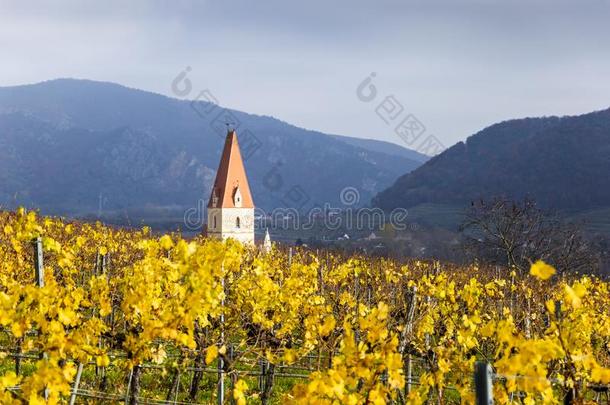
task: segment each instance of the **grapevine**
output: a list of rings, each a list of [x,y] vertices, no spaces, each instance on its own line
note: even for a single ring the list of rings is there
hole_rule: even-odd
[[[510,268],[500,272],[479,265],[461,266],[428,261],[396,261],[301,250],[288,253],[277,246],[269,253],[230,240],[186,239],[179,234],[153,235],[150,229],[128,230],[45,217],[20,209],[14,213],[0,213],[0,403],[66,403],[74,392],[75,379],[81,369],[97,371],[83,379],[83,392],[113,395],[127,391],[130,404],[145,396],[158,399],[177,398],[184,402],[213,402],[216,388],[205,387],[203,373],[220,365],[229,382],[227,400],[239,404],[263,402],[327,404],[442,403],[474,403],[472,372],[476,360],[491,363],[495,373],[494,396],[499,403],[560,403],[568,395],[580,402],[590,401],[595,388],[610,385],[610,294],[608,282],[595,277],[557,274],[552,266],[534,259],[530,274],[519,274]],[[33,239],[41,238],[44,255],[44,286],[35,284]],[[307,371],[284,387],[273,387],[273,376],[289,368]],[[159,370],[159,385],[150,389],[142,384],[147,370]],[[258,389],[253,374],[264,364],[266,378]],[[189,372],[190,387],[180,390],[181,377]],[[114,372],[121,390],[109,392]],[[410,381],[407,365],[415,370]]]

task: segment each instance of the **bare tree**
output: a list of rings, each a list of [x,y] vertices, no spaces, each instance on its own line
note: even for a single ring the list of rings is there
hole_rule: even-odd
[[[464,233],[465,247],[469,254],[484,261],[508,266],[522,273],[528,270],[531,261],[541,259],[553,264],[559,271],[584,272],[595,272],[599,269],[600,261],[598,254],[585,237],[580,227],[576,224],[565,222],[558,215],[547,213],[538,208],[533,200],[527,199],[518,202],[503,198],[496,198],[490,201],[481,200],[472,203],[460,230]]]

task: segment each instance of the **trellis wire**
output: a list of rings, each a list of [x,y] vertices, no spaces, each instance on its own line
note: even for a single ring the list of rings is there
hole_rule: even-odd
[[[480,362],[476,362],[474,377],[475,383],[475,390],[477,401],[477,405],[489,405],[493,404],[493,397],[492,390],[494,381],[511,378],[520,378],[539,379],[534,377],[514,375],[503,375],[494,373],[488,363]],[[129,383],[125,395],[108,393],[89,389],[77,388],[78,380],[78,375],[71,393],[71,400],[77,397],[85,397],[106,400],[118,401],[128,403],[130,390]],[[146,404],[162,405],[179,404],[188,404],[199,405],[204,403],[178,401],[176,396],[173,400],[165,400],[138,396],[135,398],[139,403]],[[588,388],[595,388],[609,390],[610,386],[595,384],[587,385]],[[264,373],[250,372],[240,372],[237,374],[252,376],[264,376]],[[307,378],[307,375],[278,374],[275,377],[302,377]],[[562,382],[556,379],[549,379],[541,377],[540,380],[546,380],[554,384]],[[6,388],[10,391],[20,391],[20,386],[15,386]],[[214,373],[218,370],[211,368],[199,369],[206,372]],[[422,385],[415,379],[410,384],[417,386]],[[148,365],[144,365],[141,367],[150,368],[162,368],[161,366],[155,367]],[[456,387],[446,387],[447,390],[457,391]],[[190,372],[198,369],[189,367]]]
[[[517,379],[538,379],[537,377],[514,375],[495,374],[490,364],[485,362],[476,362],[474,373],[474,383],[477,405],[493,405],[493,382],[498,380]],[[130,369],[125,395],[111,394],[105,392],[79,388],[82,373],[85,365],[79,362],[75,380],[71,391],[69,404],[74,405],[77,396],[118,401],[122,398],[125,403],[129,403],[134,367]],[[206,373],[218,373],[218,386],[217,397],[219,405],[225,404],[225,390],[224,385],[225,369],[224,358],[219,356],[217,369],[201,367],[184,367],[184,371],[200,371]],[[38,237],[33,240],[35,267],[35,281],[38,287],[44,287],[44,259],[42,239]],[[259,389],[263,391],[269,363],[264,358],[260,360],[260,372],[232,370],[239,375],[259,377]],[[179,382],[173,400],[163,400],[138,396],[133,397],[139,402],[146,404],[198,404],[194,402],[183,402],[177,400],[179,388]],[[406,384],[407,394],[411,389],[411,385],[420,385],[412,375],[412,355],[408,354]],[[411,303],[407,317],[407,328],[411,330],[416,300],[416,287],[411,290]],[[5,354],[16,359],[39,359],[45,356],[44,352],[39,354],[18,352]],[[104,274],[107,262],[106,255],[97,254],[94,273]],[[298,378],[309,379],[309,374],[301,373],[281,373],[274,373],[273,377]],[[305,371],[313,371],[314,369],[305,367],[278,365],[278,369],[301,369]],[[610,386],[586,384],[586,388],[610,391]],[[165,369],[163,365],[142,364],[136,367],[152,369]],[[556,301],[555,305],[556,311],[555,315],[557,319],[561,319],[561,301]],[[221,344],[224,344],[224,311],[221,315]],[[548,381],[552,384],[560,385],[564,382],[557,379],[540,378]],[[320,284],[318,288],[322,289],[322,267],[319,270]],[[292,261],[292,248],[290,248],[288,258],[289,266]],[[10,391],[20,391],[20,386],[6,388]],[[45,399],[48,399],[49,392],[46,386],[43,393]],[[302,358],[319,358],[315,355],[307,355]],[[426,346],[429,345],[429,336],[426,336]],[[430,297],[426,295],[426,303],[430,303]],[[221,282],[224,291],[225,285],[223,278]],[[444,389],[457,390],[453,386]],[[566,404],[572,403],[568,396]],[[114,354],[114,358],[125,357]],[[234,353],[231,346],[231,358]],[[223,298],[221,305],[226,305]],[[96,364],[93,361],[85,364]]]

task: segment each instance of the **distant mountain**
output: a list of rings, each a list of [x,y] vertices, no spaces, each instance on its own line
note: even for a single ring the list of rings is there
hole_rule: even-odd
[[[207,200],[218,163],[228,121],[237,129],[256,205],[267,210],[278,207],[305,209],[326,203],[340,206],[340,191],[347,186],[359,189],[361,203],[365,203],[378,192],[391,184],[400,174],[416,169],[427,157],[393,144],[376,141],[364,141],[301,129],[270,117],[253,115],[204,102],[193,103],[114,84],[82,80],[60,79],[32,85],[0,88],[0,206],[22,205],[39,207],[46,213],[68,215],[104,215],[111,212],[166,209],[178,214],[188,208],[197,207],[200,199]]]
[[[454,205],[462,205],[480,197],[501,196],[520,198],[528,196],[534,199],[542,206],[550,209],[574,213],[597,209],[610,206],[610,109],[574,117],[561,117],[531,118],[507,121],[489,127],[450,148],[427,162],[416,170],[402,176],[390,187],[377,195],[373,200],[373,205],[389,210],[398,207],[412,207],[428,203]]]
[[[400,156],[418,162],[423,163],[430,159],[430,157],[416,151],[402,147],[390,142],[367,139],[335,135],[334,138],[347,143],[351,145],[373,151],[384,153],[384,154]]]

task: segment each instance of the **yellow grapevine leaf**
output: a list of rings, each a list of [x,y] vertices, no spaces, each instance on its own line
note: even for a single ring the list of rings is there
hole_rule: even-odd
[[[210,346],[206,351],[205,361],[208,365],[214,361],[218,356],[218,347],[214,345],[215,346]]]
[[[546,280],[553,276],[556,272],[555,268],[547,264],[543,260],[539,260],[532,264],[530,270],[530,274],[542,280]]]

